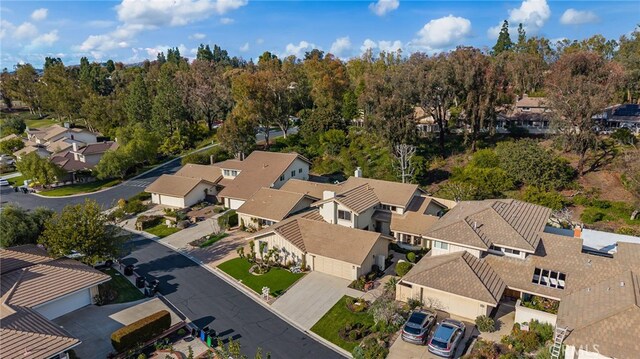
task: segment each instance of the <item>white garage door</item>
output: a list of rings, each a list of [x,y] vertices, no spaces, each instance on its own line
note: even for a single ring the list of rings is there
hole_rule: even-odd
[[[235,199],[230,199],[229,204],[229,208],[232,209],[237,209],[244,204],[244,201]]]
[[[317,256],[314,259],[314,270],[346,279],[353,280],[357,279],[352,264],[348,263],[325,257]]]
[[[161,204],[179,208],[184,208],[184,198],[182,197],[175,197],[164,195],[160,195],[160,198],[159,203]]]
[[[91,304],[90,290],[86,289],[48,303],[34,309],[48,319],[53,319],[78,309]]]

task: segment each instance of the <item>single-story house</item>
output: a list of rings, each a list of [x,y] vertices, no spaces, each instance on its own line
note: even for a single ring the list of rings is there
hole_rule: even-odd
[[[55,259],[48,256],[45,250],[34,245],[26,245],[0,250],[0,272],[2,276],[0,299],[0,358],[41,358],[66,357],[66,352],[81,342],[49,320],[51,320],[93,303],[93,298],[98,292],[97,286],[110,280],[110,276],[74,260],[65,258]]]
[[[396,295],[398,300],[405,301],[409,299],[417,299],[430,306],[461,317],[474,319],[480,315],[489,315],[498,304],[506,287],[505,283],[489,265],[467,252],[456,252],[451,254],[436,256],[427,256],[418,263],[403,277],[401,282],[397,287]]]
[[[152,203],[165,205],[180,208],[184,208],[189,207],[208,198],[215,202],[215,197],[218,193],[222,185],[222,172],[219,167],[210,165],[191,164],[187,164],[173,175],[163,175],[147,187],[145,191],[151,193],[152,197]]]
[[[257,258],[261,258],[260,243],[265,243],[263,254],[271,248],[278,248],[280,252],[280,260],[284,263],[290,262],[300,264],[304,261],[310,269],[350,280],[354,280],[372,270],[374,264],[383,270],[388,251],[389,238],[379,233],[352,228],[326,223],[315,209],[286,219],[254,234],[249,238],[255,241],[254,249]]]
[[[309,208],[314,199],[302,194],[268,188],[261,188],[248,200],[243,203],[237,210],[240,222],[247,227],[251,227],[257,229],[268,226],[281,221],[291,215],[302,210]]]

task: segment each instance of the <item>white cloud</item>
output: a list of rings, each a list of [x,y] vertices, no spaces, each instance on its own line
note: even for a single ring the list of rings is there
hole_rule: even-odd
[[[508,20],[510,24],[510,33],[513,33],[518,25],[522,23],[528,34],[536,34],[544,25],[551,15],[551,10],[546,0],[524,0],[519,8],[510,9]],[[497,26],[489,28],[487,33],[490,38],[497,38],[502,25],[501,21]]]
[[[6,20],[2,19],[0,19],[0,39],[2,39],[10,33],[11,33],[15,30],[15,26],[10,22]]]
[[[459,44],[463,40],[471,34],[471,21],[465,18],[448,15],[449,16],[431,20],[421,29],[417,32],[418,37],[411,42],[411,46],[420,49],[432,51],[445,49]]]
[[[378,16],[383,16],[388,13],[395,10],[399,7],[399,0],[379,0],[375,3],[369,3],[369,9]]]
[[[348,52],[351,50],[352,46],[350,39],[347,35],[346,37],[341,37],[336,39],[332,44],[329,52],[334,55],[339,57],[342,56],[348,55]]]
[[[205,34],[201,33],[195,33],[191,35],[190,34],[189,39],[195,39],[200,40],[205,38],[206,36]]]
[[[402,42],[398,40],[392,41],[388,41],[382,40],[377,42],[370,39],[366,39],[360,47],[361,52],[365,52],[370,49],[375,50],[387,52],[395,52],[403,47]]]
[[[39,8],[32,12],[31,17],[34,21],[41,21],[46,19],[48,14],[48,9],[44,8]]]
[[[100,35],[91,35],[81,44],[75,47],[80,51],[90,53],[95,57],[111,49],[130,47],[135,38],[140,32],[168,26],[182,26],[209,18],[214,15],[222,15],[230,11],[246,5],[249,0],[123,0],[120,4],[115,7],[118,17],[121,23],[114,31]],[[138,54],[134,50],[134,58]]]
[[[13,34],[15,38],[20,39],[30,39],[35,37],[38,33],[37,27],[28,22],[25,22],[20,25],[16,27]]]
[[[583,11],[570,8],[565,11],[562,15],[560,19],[560,23],[566,25],[577,25],[590,23],[594,23],[599,21],[599,17],[592,11],[585,10]]]
[[[224,17],[220,19],[220,23],[224,25],[232,24],[236,21],[234,19],[226,17]]]
[[[282,57],[286,57],[291,55],[295,55],[298,59],[304,57],[305,52],[313,49],[318,48],[315,44],[304,41],[300,41],[297,45],[290,43],[286,46],[285,51]]]
[[[32,42],[31,45],[34,46],[50,46],[52,45],[59,40],[58,32],[57,30],[53,30],[53,31],[41,35],[36,37]]]
[[[87,24],[89,27],[96,28],[105,28],[113,26],[115,23],[114,21],[106,20],[94,20],[87,22]]]
[[[256,40],[256,44],[262,44],[264,43],[264,39],[260,38],[259,38],[257,39]]]
[[[250,47],[249,43],[247,42],[238,49],[242,52],[246,52],[249,51]]]

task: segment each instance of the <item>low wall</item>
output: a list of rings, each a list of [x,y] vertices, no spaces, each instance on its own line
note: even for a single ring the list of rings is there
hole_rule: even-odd
[[[515,309],[515,316],[514,323],[527,323],[534,319],[542,323],[546,323],[550,324],[555,327],[557,319],[557,315],[549,313],[526,307],[521,305],[521,300],[519,299],[516,304]]]

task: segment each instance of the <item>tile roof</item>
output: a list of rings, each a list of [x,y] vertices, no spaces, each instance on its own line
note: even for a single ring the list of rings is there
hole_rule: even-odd
[[[482,301],[489,304],[496,305],[500,299],[506,286],[504,282],[496,272],[487,263],[465,251],[461,251],[445,255],[433,256],[428,255],[422,258],[402,279],[404,281]]]
[[[31,266],[36,264],[48,262],[55,260],[49,256],[45,249],[41,247],[32,245],[22,245],[4,249],[0,249],[0,274],[3,275],[15,270]]]
[[[206,180],[212,183],[218,183],[222,178],[222,172],[221,168],[216,166],[210,165],[190,164],[186,164],[179,170],[174,175],[180,176]]]
[[[262,187],[271,187],[296,159],[309,163],[309,160],[296,153],[283,153],[259,151],[254,151],[242,162],[235,160],[229,160],[214,164],[221,168],[240,169],[241,171],[220,193],[221,197],[246,200]]]
[[[323,197],[323,191],[341,192],[342,188],[339,184],[323,183],[314,182],[297,179],[290,179],[279,189],[282,190],[304,194],[320,201]]]
[[[334,197],[319,201],[314,203],[315,206],[332,201],[335,201],[341,204],[357,214],[360,214],[380,203],[380,201],[371,187],[367,183],[347,190],[335,195]]]
[[[303,194],[267,188],[261,188],[249,199],[242,204],[236,211],[239,213],[245,214],[260,218],[276,221],[280,221],[287,217],[298,203],[306,197]]]
[[[194,178],[175,175],[164,174],[144,189],[147,192],[176,197],[184,197],[197,187],[199,184],[205,180],[198,178]]]
[[[566,344],[579,347],[588,342],[590,346],[597,345],[598,352],[602,355],[619,358],[636,358],[640,352],[640,288],[640,275],[631,271],[625,271],[605,280],[569,294],[562,300],[558,314],[558,326],[569,328],[570,332],[565,340]]]
[[[395,206],[406,207],[414,196],[417,191],[421,191],[417,185],[413,184],[408,184],[397,182],[358,177],[349,177],[346,181],[341,184],[344,188],[346,190],[354,188],[366,183],[371,187],[381,203]]]
[[[79,344],[79,340],[73,337],[63,329],[48,320],[34,310],[27,308],[11,306],[4,304],[0,304],[0,352],[3,358],[19,359],[28,358],[47,358],[63,352]]]
[[[113,141],[106,141],[104,142],[94,143],[88,144],[78,150],[77,152],[86,155],[99,154],[104,153],[109,150],[114,150],[119,147],[118,143]]]
[[[392,212],[390,219],[390,227],[391,231],[411,234],[419,236],[426,232],[440,218],[434,213],[427,213],[428,207],[431,205],[436,206],[442,209],[447,209],[449,208],[432,197],[422,196],[415,196],[409,204],[404,213],[401,215],[396,212]]]
[[[386,238],[379,233],[351,228],[327,223],[323,221],[317,210],[313,210],[289,218],[253,234],[250,238],[256,238],[271,233],[276,233],[304,252],[323,256],[339,260],[361,266],[378,240]]]
[[[455,206],[441,218],[424,234],[426,237],[486,250],[492,245],[497,245],[520,250],[530,253],[534,253],[540,240],[540,234],[544,229],[552,210],[545,207],[511,199],[505,200],[464,201]]]

